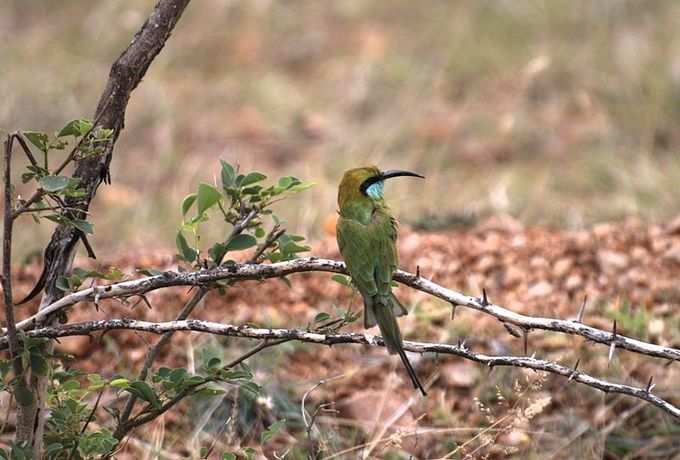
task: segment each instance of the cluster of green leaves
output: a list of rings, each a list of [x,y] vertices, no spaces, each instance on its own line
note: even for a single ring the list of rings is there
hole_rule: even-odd
[[[263,184],[267,176],[259,172],[239,173],[238,169],[226,162],[221,160],[221,187],[203,183],[199,185],[197,191],[188,195],[183,201],[181,207],[183,220],[176,238],[176,243],[179,259],[194,264],[210,267],[219,266],[229,252],[248,249],[255,246],[268,236],[263,224],[263,216],[271,216],[274,223],[278,225],[280,221],[271,209],[271,205],[290,194],[303,191],[314,185],[291,176],[282,177],[274,184],[268,186]],[[207,257],[203,257],[200,241],[200,225],[208,222],[214,209],[218,211],[226,224],[241,228],[241,232],[233,232],[223,241],[214,242],[207,250]],[[298,253],[310,250],[307,246],[300,244],[305,238],[301,236],[283,234],[272,246],[264,256],[272,261],[288,260],[296,257]],[[244,225],[244,221],[251,213],[255,215]],[[185,235],[190,235],[189,241]]]
[[[55,370],[54,356],[45,354],[44,339],[32,339],[21,335],[21,358],[24,369],[29,369],[33,375],[48,377],[49,385],[46,403],[48,411],[45,436],[46,458],[58,460],[98,458],[111,452],[119,443],[108,428],[121,423],[120,398],[102,408],[111,418],[110,422],[98,421],[92,402],[105,392],[112,392],[116,395],[132,395],[144,403],[129,422],[136,418],[157,414],[182,397],[213,397],[223,393],[222,384],[227,383],[239,387],[239,397],[258,398],[262,390],[253,380],[253,373],[242,363],[239,369],[225,367],[220,357],[209,356],[194,374],[182,368],[161,367],[147,380],[137,380],[118,375],[107,379],[96,373],[86,375],[76,370]],[[181,259],[195,266],[214,267],[220,265],[227,254],[261,245],[260,257],[274,262],[291,259],[309,248],[303,244],[304,237],[278,232],[282,224],[270,207],[290,194],[307,189],[312,185],[290,176],[280,178],[271,185],[264,185],[267,177],[260,172],[240,173],[237,169],[222,160],[221,167],[221,187],[200,183],[197,192],[186,197],[182,204],[183,221],[177,235],[177,248]],[[68,143],[65,138],[71,136],[76,143],[75,157],[100,154],[112,132],[102,130],[91,132],[92,124],[85,120],[74,120],[53,136],[33,131],[23,133],[24,137],[43,154],[43,163],[39,167],[34,160],[22,178],[26,182],[35,181],[42,195],[30,210],[33,215],[72,225],[89,234],[93,228],[87,221],[75,219],[64,206],[65,199],[77,197],[83,193],[77,179],[53,173],[48,162],[53,150],[63,150]],[[58,287],[64,291],[77,290],[87,279],[119,280],[122,276],[121,270],[113,268],[106,272],[76,268],[58,281]],[[9,361],[0,361],[0,391],[11,391],[19,404],[28,405],[35,399],[32,391],[19,379],[13,379]],[[200,247],[200,226],[216,215],[222,217],[228,237],[204,250]],[[30,448],[13,445],[11,453],[0,449],[0,458],[31,458]],[[261,434],[261,444],[268,442],[284,424],[283,420],[274,423]],[[223,458],[255,458],[256,450],[244,447],[237,453],[223,453]],[[271,218],[271,231],[267,233],[263,221],[267,217]],[[161,273],[152,268],[141,272],[148,275]],[[184,234],[191,234],[193,244],[189,244]]]
[[[46,339],[28,337],[21,333],[20,335],[22,346],[18,358],[21,360],[23,369],[30,369],[34,375],[41,376],[46,376],[49,370],[48,357],[43,353],[42,348],[46,341]],[[32,404],[34,399],[33,394],[27,386],[24,379],[17,379],[16,376],[10,375],[11,363],[7,360],[0,360],[0,391],[8,391],[12,393],[18,404],[25,406]]]
[[[53,135],[38,131],[26,131],[22,132],[23,137],[41,153],[42,161],[30,161],[21,177],[23,183],[35,182],[41,194],[39,199],[31,206],[31,214],[36,221],[41,217],[62,224],[70,225],[89,235],[93,232],[93,225],[86,220],[75,217],[65,208],[64,200],[68,198],[75,199],[85,196],[87,192],[82,186],[78,178],[64,175],[52,167],[49,160],[59,151],[64,151],[71,143],[75,144],[72,151],[67,158],[60,158],[60,166],[56,168],[60,170],[65,163],[95,155],[102,154],[113,133],[110,129],[101,128],[94,130],[92,122],[84,119],[77,119],[71,121]]]
[[[46,425],[45,443],[46,447],[45,454],[47,458],[57,460],[69,458],[80,459],[96,458],[109,452],[117,445],[117,441],[106,427],[95,430],[85,430],[85,425],[89,422],[96,421],[96,416],[88,403],[88,397],[103,391],[108,387],[113,388],[112,382],[104,380],[99,374],[90,374],[86,376],[80,371],[72,369],[55,371],[51,377],[51,384],[48,389],[47,406],[50,410]]]
[[[255,460],[257,452],[255,449],[249,447],[245,447],[236,452],[224,452],[221,457],[222,460],[236,460],[243,457],[246,460]],[[260,434],[260,444],[263,445],[267,444],[281,429],[285,427],[286,421],[285,419],[283,420],[278,420],[269,425],[267,429]]]

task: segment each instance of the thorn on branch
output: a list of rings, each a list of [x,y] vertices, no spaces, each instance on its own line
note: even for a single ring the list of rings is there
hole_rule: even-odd
[[[451,320],[454,320],[457,306],[459,306],[455,303],[451,303],[452,308],[451,315]]]
[[[573,368],[572,372],[569,377],[568,380],[569,381],[573,380],[577,374],[577,370],[580,362],[580,358],[578,358]]]
[[[79,231],[79,235],[82,242],[86,250],[87,254],[89,258],[96,259],[96,255],[85,233],[81,231]]]
[[[490,305],[485,288],[483,288],[482,291],[483,296],[481,302],[482,306],[486,306]]]
[[[152,306],[147,298],[144,294],[139,295],[139,296],[144,302],[148,308],[148,309],[152,310],[153,309]]]
[[[617,332],[617,322],[615,319],[613,323],[613,328],[612,337],[609,350],[608,360],[608,364],[610,364],[613,358],[616,346]]]
[[[420,278],[420,267],[418,264],[416,267],[416,277],[419,278]]]
[[[649,379],[648,383],[646,387],[646,393],[652,393],[650,392],[654,389],[656,385],[654,384],[653,383],[653,375],[651,375]]]
[[[93,292],[93,302],[95,306],[96,311],[99,312],[100,307],[99,304],[100,296],[100,292],[93,280],[92,286]]]
[[[511,324],[504,322],[503,321],[503,325],[509,334],[516,338],[519,338],[523,335],[515,329]]]
[[[461,351],[467,351],[466,342],[465,338],[461,341],[462,340],[458,339],[457,346]]]
[[[576,322],[582,323],[583,317],[587,303],[588,297],[589,296],[585,295],[581,305],[577,314]]]

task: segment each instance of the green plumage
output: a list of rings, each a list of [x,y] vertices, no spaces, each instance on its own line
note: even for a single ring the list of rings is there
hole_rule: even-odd
[[[360,185],[371,175],[361,174],[356,178],[351,175],[368,170],[367,174],[379,174],[377,169],[362,168],[346,172],[340,188],[339,197],[340,210],[337,225],[337,239],[339,248],[354,283],[364,300],[364,326],[368,328],[378,325],[386,347],[391,354],[399,354],[415,387],[425,393],[403,349],[401,336],[396,317],[406,315],[407,311],[391,292],[392,276],[398,265],[397,239],[398,223],[384,202],[381,195],[371,196],[361,192]],[[357,193],[342,189],[348,187],[356,189]]]

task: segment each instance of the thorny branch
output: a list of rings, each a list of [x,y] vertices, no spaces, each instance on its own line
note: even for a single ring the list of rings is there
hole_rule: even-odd
[[[138,377],[141,380],[146,380],[149,370],[157,358],[160,352],[170,341],[174,332],[171,331],[164,334],[151,349],[146,356]],[[201,286],[195,291],[193,295],[185,305],[176,318],[176,320],[186,320],[196,307],[210,290],[209,286]],[[228,242],[245,230],[257,214],[255,210],[248,212],[242,209],[240,219],[234,226],[230,234],[226,240]],[[130,394],[121,413],[119,425],[116,431],[117,435],[123,435],[119,431],[123,429],[131,414],[137,398],[134,394]],[[272,230],[261,246],[256,251],[256,255],[252,258],[256,260],[262,252],[276,240],[271,241],[271,236],[273,232],[278,231],[278,227],[276,230]],[[221,259],[217,263],[221,263]],[[121,436],[116,436],[120,439]]]
[[[29,318],[17,323],[17,329],[26,330],[40,326],[47,317],[63,309],[83,301],[93,301],[96,296],[99,300],[116,297],[122,298],[145,293],[170,286],[201,286],[220,280],[258,280],[281,277],[296,273],[321,271],[325,272],[346,273],[345,266],[342,262],[312,257],[271,264],[226,264],[216,269],[182,273],[170,271],[158,275],[101,286],[94,286],[65,296]],[[479,298],[448,289],[426,279],[404,271],[398,270],[394,275],[394,280],[412,288],[429,294],[453,305],[468,307],[490,315],[505,323],[509,323],[528,331],[536,329],[581,336],[591,341],[611,346],[614,342],[618,348],[649,356],[676,361],[680,361],[680,349],[652,344],[612,332],[605,331],[584,324],[578,320],[537,317],[519,314]],[[0,346],[6,346],[6,339],[0,336]]]
[[[130,329],[165,334],[181,330],[188,330],[240,337],[297,340],[323,344],[354,343],[381,344],[381,339],[359,334],[325,334],[292,330],[261,329],[188,320],[153,323],[130,320],[97,321],[38,329],[49,315],[82,301],[110,298],[124,298],[171,286],[196,286],[202,289],[219,280],[239,281],[278,278],[294,273],[322,271],[327,272],[346,273],[344,264],[338,261],[308,257],[272,264],[226,264],[215,269],[181,273],[172,271],[153,276],[101,286],[94,286],[68,295],[48,306],[32,317],[17,323],[17,328],[26,332],[29,337],[53,337],[88,334],[97,330]],[[478,298],[447,289],[421,277],[398,270],[393,277],[396,281],[446,301],[457,306],[466,306],[493,316],[503,323],[518,326],[526,335],[532,328],[581,336],[589,340],[607,345],[611,351],[612,345],[643,355],[676,361],[680,360],[680,350],[648,343],[622,335],[614,329],[610,332],[582,324],[583,306],[578,314],[582,318],[564,320],[521,315],[491,303],[486,295]],[[457,355],[492,367],[498,365],[523,367],[550,372],[606,392],[623,393],[646,401],[680,419],[680,409],[653,394],[653,384],[643,388],[603,381],[573,368],[532,357],[490,356],[473,353],[461,346],[408,342],[405,349],[417,352],[433,352]],[[7,346],[7,337],[0,337],[0,347]],[[134,427],[129,422],[125,428]]]
[[[161,334],[171,331],[193,331],[233,337],[276,340],[284,339],[325,345],[348,344],[361,344],[371,346],[384,346],[382,338],[366,334],[352,333],[325,334],[295,329],[275,329],[241,326],[196,320],[171,321],[158,323],[128,319],[114,319],[110,320],[91,321],[37,329],[27,332],[26,336],[54,338],[78,335],[88,335],[95,331],[130,330]],[[607,393],[618,393],[644,400],[676,418],[680,419],[680,409],[652,392],[653,387],[649,386],[645,388],[605,381],[585,373],[557,363],[532,357],[504,356],[495,356],[472,352],[463,344],[456,345],[420,342],[404,341],[404,349],[416,353],[431,353],[454,355],[486,365],[491,368],[497,366],[511,366],[532,369],[556,374]]]

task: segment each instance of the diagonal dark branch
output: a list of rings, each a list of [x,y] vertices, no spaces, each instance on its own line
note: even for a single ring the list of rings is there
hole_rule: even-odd
[[[277,341],[285,339],[325,345],[348,344],[361,344],[371,346],[384,346],[382,338],[366,334],[350,333],[326,334],[295,329],[279,329],[259,328],[241,325],[241,326],[196,320],[172,321],[157,323],[127,319],[114,319],[110,320],[92,321],[37,329],[25,333],[30,337],[46,337],[53,338],[77,335],[88,335],[95,331],[124,330],[133,330],[161,334],[171,331],[193,331],[225,336]],[[405,341],[404,350],[419,353],[430,352],[440,354],[454,355],[486,365],[491,368],[498,366],[510,366],[526,368],[553,373],[607,393],[617,393],[644,400],[676,418],[680,419],[680,409],[669,402],[654,394],[646,388],[606,381],[557,363],[532,357],[502,356],[492,356],[474,352],[462,345],[458,345]],[[135,426],[145,423],[144,419],[135,420]]]
[[[81,213],[88,210],[100,183],[109,179],[108,169],[112,158],[114,146],[124,126],[125,114],[130,96],[145,74],[151,63],[162,49],[190,0],[159,0],[148,19],[137,33],[127,48],[113,64],[105,89],[99,100],[94,119],[99,122],[92,129],[100,127],[113,130],[112,136],[102,155],[94,155],[76,161],[74,176],[80,179],[80,185],[86,192],[85,197],[66,200],[68,207],[77,209],[81,212],[74,212],[74,217],[83,217]],[[41,278],[45,292],[41,305],[45,306],[64,295],[56,286],[57,280],[69,270],[73,252],[80,237],[79,231],[72,226],[60,225],[55,230],[44,254],[44,274]]]
[[[75,170],[73,176],[79,179],[79,186],[86,192],[84,196],[66,200],[66,207],[76,209],[70,212],[72,217],[83,218],[101,182],[110,182],[109,168],[115,143],[124,127],[126,109],[132,92],[140,82],[152,62],[162,49],[190,0],[158,0],[152,12],[126,49],[112,65],[107,83],[98,103],[94,118],[100,122],[92,128],[104,128],[112,130],[112,135],[102,154],[75,160]],[[43,287],[44,293],[41,303],[41,310],[63,296],[63,292],[57,288],[57,280],[70,270],[75,248],[81,237],[80,231],[72,226],[60,224],[55,230],[44,252],[44,268],[38,284],[32,293],[37,295]],[[38,457],[42,455],[42,439],[37,439],[34,446],[34,456]],[[37,422],[27,422],[30,427],[42,425],[43,419]],[[35,378],[31,385],[35,388],[42,388]],[[34,420],[40,408],[31,408]]]

